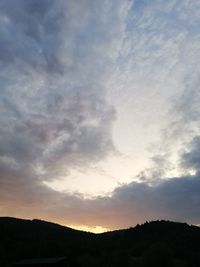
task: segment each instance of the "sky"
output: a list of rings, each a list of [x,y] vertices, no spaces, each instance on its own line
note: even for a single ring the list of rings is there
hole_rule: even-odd
[[[147,221],[161,219],[200,224],[200,38],[200,0],[194,0],[54,0],[0,0],[0,216],[9,216],[32,219],[36,218],[51,221],[79,229],[97,232],[129,227]]]

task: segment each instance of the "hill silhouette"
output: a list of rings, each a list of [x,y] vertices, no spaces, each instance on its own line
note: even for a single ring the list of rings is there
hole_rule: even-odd
[[[26,258],[55,257],[66,256],[71,265],[70,266],[127,266],[187,266],[192,267],[200,266],[200,228],[196,226],[191,226],[185,223],[181,223],[166,221],[161,221],[147,222],[132,228],[97,234],[90,233],[76,230],[53,223],[40,220],[26,220],[7,217],[0,217],[0,262],[1,266],[8,266],[13,263]]]

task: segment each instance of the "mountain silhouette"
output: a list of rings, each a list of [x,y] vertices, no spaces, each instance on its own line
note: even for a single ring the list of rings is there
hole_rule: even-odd
[[[136,266],[186,266],[193,267],[200,266],[200,228],[196,226],[191,226],[185,223],[181,223],[166,221],[159,221],[147,222],[132,228],[97,234],[76,230],[53,223],[40,220],[27,220],[8,217],[0,217],[0,266],[11,266],[12,264],[24,259],[30,259],[57,257],[67,257],[70,266],[108,266],[118,266],[123,267]]]

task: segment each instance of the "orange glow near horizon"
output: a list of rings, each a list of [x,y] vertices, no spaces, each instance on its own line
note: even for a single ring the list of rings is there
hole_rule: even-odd
[[[100,226],[95,226],[79,225],[64,225],[67,227],[74,228],[72,229],[79,230],[88,232],[97,233],[101,233],[111,231],[111,229]]]

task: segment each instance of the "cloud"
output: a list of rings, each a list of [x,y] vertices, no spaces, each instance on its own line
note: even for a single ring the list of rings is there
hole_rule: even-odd
[[[31,218],[36,217],[72,225],[99,225],[110,228],[128,227],[145,220],[166,219],[200,223],[199,135],[199,58],[199,36],[196,29],[199,24],[198,1],[153,1],[152,5],[144,1],[107,1],[21,0],[11,1],[1,0],[0,5],[0,37],[0,77],[1,81],[0,104],[0,214]],[[148,92],[144,89],[157,84],[158,94],[160,88],[168,89],[164,86],[170,77],[174,81],[178,80],[180,88],[174,87],[178,97],[174,99],[169,124],[164,128],[165,134],[161,145],[163,154],[154,153],[153,158],[154,164],[152,168],[140,175],[141,182],[133,182],[119,186],[113,191],[112,196],[97,197],[96,199],[85,199],[80,193],[69,194],[57,192],[45,186],[44,182],[67,175],[71,169],[90,167],[91,163],[98,162],[107,156],[116,152],[112,137],[112,127],[117,113],[107,100],[107,92],[110,76],[116,78],[117,83],[124,83],[124,88],[132,83],[128,98],[134,97],[138,89],[134,82],[141,80],[144,87],[140,88],[145,96]],[[166,173],[172,166],[165,158],[173,149],[179,152],[179,160],[184,172],[178,177],[166,178]],[[188,169],[196,170],[196,174],[188,175]],[[165,96],[172,96],[173,86]],[[155,93],[151,97],[155,100]],[[122,97],[118,94],[117,99]]]
[[[190,143],[188,147],[188,150],[185,150],[182,154],[181,163],[184,169],[190,169],[194,171],[199,171],[200,169],[200,155],[199,151],[200,147],[200,136],[195,136]]]
[[[194,223],[199,223],[199,202],[200,200],[199,195],[200,185],[198,176],[187,176],[189,177],[171,178],[167,180],[162,180],[156,185],[150,186],[144,183],[139,184],[135,183],[130,184],[121,188],[117,189],[114,195],[115,198],[120,200],[124,205],[126,212],[131,214],[127,220],[126,224],[131,224],[131,216],[133,222],[137,221],[141,222],[145,220],[153,220],[161,218],[173,220],[178,221],[184,221]]]
[[[1,1],[0,6],[1,35],[0,54],[1,96],[0,107],[1,115],[0,148],[1,164],[12,162],[15,162],[20,170],[25,164],[36,178],[45,179],[62,172],[66,173],[70,167],[83,166],[102,159],[106,155],[115,151],[111,133],[112,125],[115,118],[115,109],[107,102],[104,82],[105,78],[110,72],[122,39],[121,34],[123,30],[123,22],[128,6],[126,2],[116,5],[105,2],[95,4],[91,1],[53,1],[49,0],[39,1],[25,1],[21,0],[14,2]],[[47,170],[52,170],[52,175],[46,174]],[[111,17],[110,10],[114,11]],[[98,16],[99,11],[103,16]]]
[[[111,197],[100,197],[92,200],[84,199],[78,195],[69,195],[57,192],[35,183],[20,187],[11,189],[13,194],[5,195],[6,191],[1,189],[1,214],[5,215],[8,211],[14,216],[29,218],[36,217],[59,222],[64,224],[73,225],[87,225],[91,226],[100,225],[107,228],[114,229],[132,226],[138,223],[141,223],[147,220],[165,219],[177,221],[181,221],[195,224],[199,224],[200,220],[199,211],[200,199],[199,195],[200,189],[200,179],[199,174],[196,175],[171,178],[166,180],[161,180],[154,185],[149,185],[145,182],[141,183],[134,182],[117,188]],[[14,207],[13,203],[14,201],[18,208]]]
[[[42,192],[47,196],[51,194],[56,197],[55,193],[43,185],[42,181],[58,178],[62,175],[67,175],[71,168],[85,167],[94,162],[98,162],[109,154],[115,152],[111,131],[113,122],[115,118],[115,109],[106,101],[106,96],[104,80],[110,72],[122,40],[123,22],[128,5],[126,1],[122,4],[116,5],[112,3],[87,1],[54,1],[48,0],[40,1],[36,0],[8,2],[3,0],[0,4],[0,22],[2,26],[0,32],[1,39],[0,50],[0,75],[1,79],[0,106],[1,117],[0,142],[0,182],[2,205],[6,200],[13,205],[19,200],[22,206],[28,204],[29,198],[34,200],[36,195]],[[23,199],[24,203],[20,201],[24,191],[27,198]],[[109,10],[113,11],[111,16]]]

